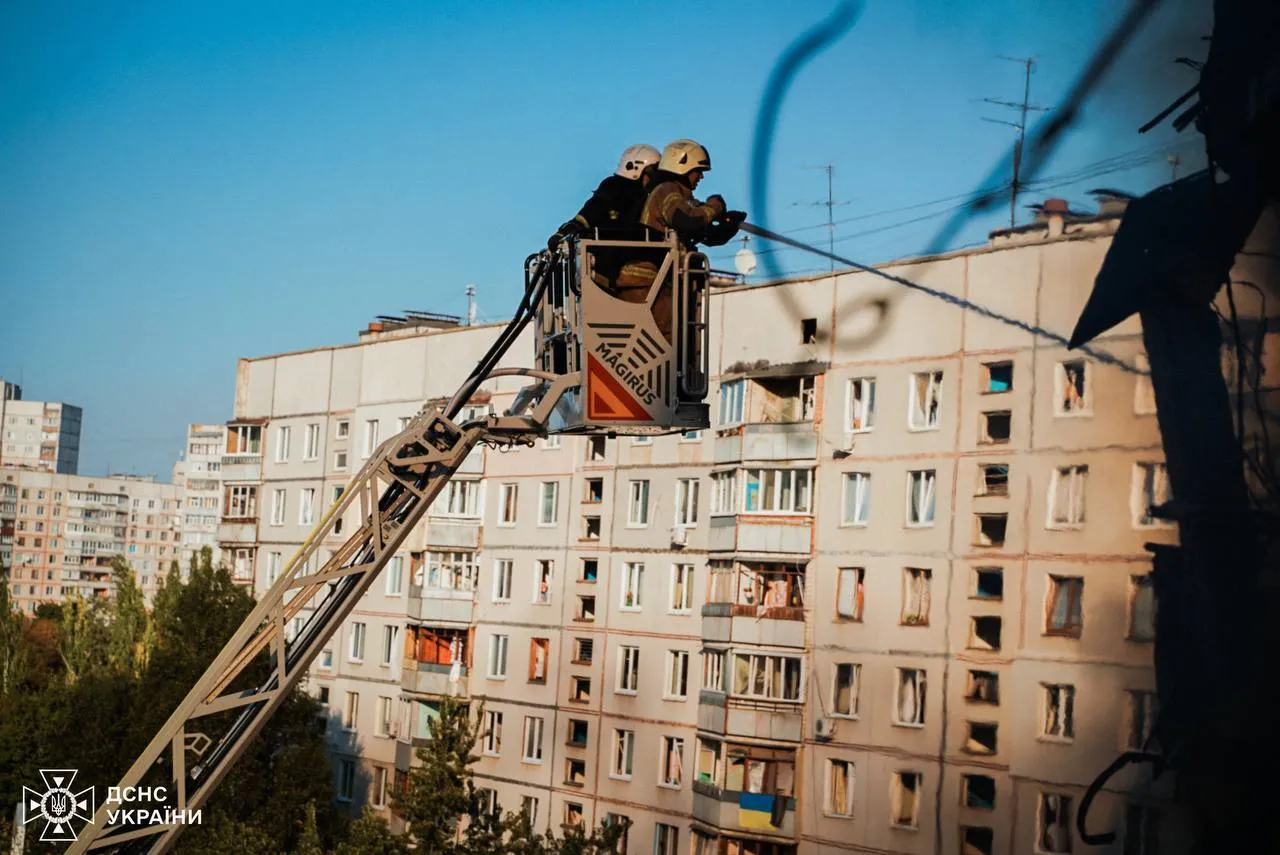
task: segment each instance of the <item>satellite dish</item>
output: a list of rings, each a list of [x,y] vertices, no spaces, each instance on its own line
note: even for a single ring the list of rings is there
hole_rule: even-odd
[[[750,275],[757,268],[757,259],[754,253],[748,248],[744,247],[735,254],[734,261],[737,272],[743,275]]]

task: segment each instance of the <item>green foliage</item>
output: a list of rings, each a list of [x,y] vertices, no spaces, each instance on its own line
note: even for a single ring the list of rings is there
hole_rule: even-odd
[[[7,577],[0,573],[0,695],[6,695],[18,688],[26,678],[29,666],[27,650],[23,636],[24,621],[20,613],[15,610],[11,601]]]
[[[112,560],[114,587],[115,591],[114,610],[108,629],[107,660],[114,671],[136,678],[140,677],[145,664],[146,650],[143,643],[147,635],[149,621],[142,592],[137,583],[132,567],[119,555]]]
[[[346,839],[337,847],[335,855],[409,855],[408,843],[405,837],[393,834],[385,821],[367,809],[350,825]],[[419,850],[425,853],[429,850]]]

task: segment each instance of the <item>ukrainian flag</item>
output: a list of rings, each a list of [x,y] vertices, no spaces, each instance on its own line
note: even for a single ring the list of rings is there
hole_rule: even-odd
[[[739,809],[738,822],[741,827],[754,829],[773,830],[772,815],[775,799],[774,795],[743,792],[739,796]]]

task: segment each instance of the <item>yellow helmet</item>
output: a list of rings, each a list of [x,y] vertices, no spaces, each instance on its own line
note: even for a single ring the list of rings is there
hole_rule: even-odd
[[[649,166],[658,162],[661,153],[655,148],[646,144],[636,144],[626,149],[621,158],[615,174],[622,177],[634,180],[639,179],[644,169]]]
[[[679,175],[684,175],[695,170],[708,171],[712,168],[709,154],[705,148],[695,141],[687,139],[679,139],[668,144],[664,149],[660,158],[658,168],[664,171]]]

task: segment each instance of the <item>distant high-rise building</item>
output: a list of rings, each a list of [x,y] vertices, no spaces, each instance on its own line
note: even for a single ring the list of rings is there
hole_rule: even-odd
[[[221,561],[221,548],[218,541],[218,530],[223,500],[221,463],[224,452],[226,427],[220,424],[190,424],[188,428],[186,448],[173,470],[173,483],[179,487],[182,501],[181,538],[179,559],[185,572],[192,556],[207,546],[211,549],[213,562],[216,567]]]
[[[22,400],[22,387],[0,379],[0,466],[17,466],[67,474],[77,474],[78,468],[82,414],[82,408],[64,403]]]

